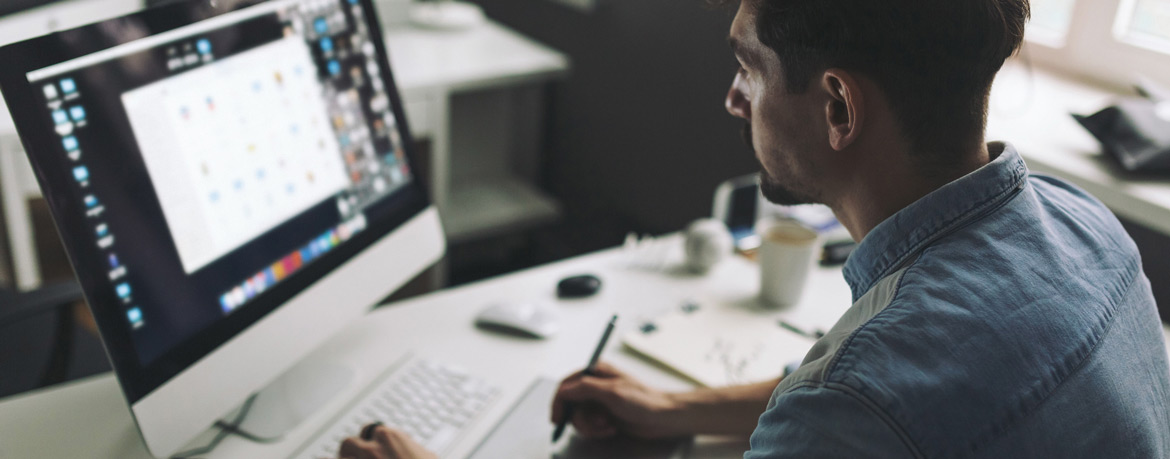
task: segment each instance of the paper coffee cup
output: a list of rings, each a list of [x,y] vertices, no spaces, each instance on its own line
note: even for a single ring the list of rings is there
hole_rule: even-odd
[[[813,262],[818,239],[818,234],[813,230],[797,222],[788,220],[767,220],[757,223],[757,233],[762,241],[758,253],[758,258],[760,269],[760,300],[766,307],[781,308],[789,307],[799,302]]]

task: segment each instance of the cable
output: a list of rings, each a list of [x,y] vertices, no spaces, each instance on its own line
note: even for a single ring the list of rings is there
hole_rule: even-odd
[[[222,421],[217,421],[215,425],[224,431],[241,437],[245,439],[256,443],[267,444],[277,443],[283,439],[283,436],[271,437],[263,437],[244,430],[239,428],[239,425],[233,425],[225,423]]]
[[[186,459],[206,454],[212,451],[228,436],[233,434],[258,443],[271,443],[279,441],[280,437],[274,438],[266,438],[255,435],[240,429],[240,425],[246,417],[256,399],[259,394],[253,394],[243,404],[240,411],[230,423],[220,420],[213,425],[220,430],[212,440],[205,446],[178,453],[170,459]]]

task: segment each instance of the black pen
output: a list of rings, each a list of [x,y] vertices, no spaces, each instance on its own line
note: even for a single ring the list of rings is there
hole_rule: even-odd
[[[587,366],[582,373],[587,376],[593,376],[601,354],[605,347],[615,327],[618,317],[615,313],[609,322]],[[557,425],[552,437],[552,442],[556,443],[563,434],[567,425],[573,414],[573,404],[566,403],[564,414],[561,420]]]

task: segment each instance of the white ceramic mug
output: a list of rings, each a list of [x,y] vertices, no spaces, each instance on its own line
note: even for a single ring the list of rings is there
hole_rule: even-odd
[[[763,220],[756,225],[757,233],[761,239],[761,245],[758,251],[758,259],[760,267],[760,300],[765,306],[775,308],[785,308],[796,304],[800,299],[813,262],[818,239],[818,234],[813,230],[797,222],[788,220]]]

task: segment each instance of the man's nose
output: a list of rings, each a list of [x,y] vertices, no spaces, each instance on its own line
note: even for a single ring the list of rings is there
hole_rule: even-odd
[[[748,100],[740,89],[742,84],[741,77],[737,75],[726,97],[725,106],[728,112],[733,116],[744,119],[750,119],[751,113],[751,109]]]

